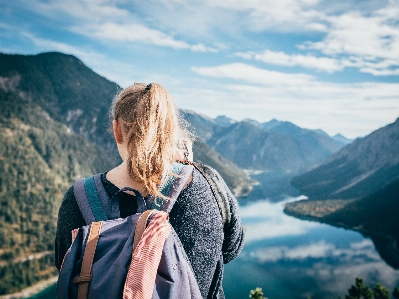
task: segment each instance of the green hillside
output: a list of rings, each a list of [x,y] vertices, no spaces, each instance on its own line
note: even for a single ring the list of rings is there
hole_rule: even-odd
[[[74,56],[53,52],[34,55],[18,55],[0,54],[0,88],[17,93],[22,97],[38,104],[53,119],[66,124],[76,133],[83,136],[107,149],[116,163],[119,159],[112,135],[108,133],[109,119],[109,108],[114,97],[120,87],[116,84],[95,73]]]
[[[14,292],[56,274],[53,258],[53,251],[55,230],[58,208],[66,189],[79,177],[106,170],[112,166],[111,162],[103,159],[104,153],[102,149],[80,136],[73,133],[64,125],[55,121],[42,109],[35,103],[23,99],[16,94],[4,92],[0,88],[0,136],[1,140],[0,147],[0,222],[0,294],[4,294]]]

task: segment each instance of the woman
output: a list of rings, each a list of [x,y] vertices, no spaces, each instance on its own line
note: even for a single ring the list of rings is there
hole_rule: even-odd
[[[180,127],[177,111],[169,94],[161,85],[154,84],[135,84],[127,88],[117,95],[112,105],[112,128],[120,155],[123,161],[120,165],[101,175],[101,180],[110,198],[114,195],[118,196],[121,217],[127,217],[136,213],[137,209],[136,195],[126,192],[117,192],[124,187],[129,187],[139,191],[145,197],[151,195],[162,196],[158,189],[166,175],[170,172],[172,163],[181,156],[181,141],[188,136],[187,132]],[[228,194],[231,213],[231,219],[229,223],[223,226],[217,203],[206,180],[195,168],[184,190],[180,194],[174,206],[169,215],[171,224],[179,237],[181,242],[190,261],[203,298],[224,298],[222,286],[223,264],[227,263],[236,257],[242,249],[243,243],[243,228],[238,214],[237,201],[225,185]],[[71,230],[86,225],[75,198],[72,186],[65,194],[59,213],[55,246],[56,265],[59,270],[64,256],[71,243]]]

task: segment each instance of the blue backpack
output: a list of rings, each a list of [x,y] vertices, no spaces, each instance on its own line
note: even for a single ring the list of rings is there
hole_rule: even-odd
[[[161,189],[161,193],[172,199],[165,201],[160,198],[153,198],[146,202],[139,192],[127,187],[118,192],[129,190],[137,194],[137,214],[124,218],[120,218],[119,204],[109,198],[101,182],[101,174],[79,180],[74,184],[74,193],[80,209],[87,225],[73,231],[74,239],[64,258],[57,285],[57,299],[77,298],[82,299],[115,298],[191,298],[198,299],[202,297],[192,269],[179,238],[168,221],[167,217],[181,191],[185,185],[193,169],[193,165],[186,165],[175,163],[172,171],[179,176],[169,176],[167,181]],[[148,269],[154,269],[153,274],[149,275]],[[142,281],[147,286],[143,291]],[[157,244],[155,240],[161,240]]]

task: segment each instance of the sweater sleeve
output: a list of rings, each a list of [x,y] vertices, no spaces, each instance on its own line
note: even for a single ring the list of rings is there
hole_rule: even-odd
[[[72,230],[86,225],[85,221],[81,213],[74,194],[72,185],[68,190],[65,195],[59,210],[55,242],[55,265],[59,271],[60,270],[64,257],[72,242]]]
[[[221,179],[225,188],[226,189],[230,207],[231,217],[230,223],[226,223],[224,229],[224,238],[222,250],[223,252],[223,263],[227,264],[238,256],[242,250],[244,246],[244,234],[243,227],[239,213],[238,203],[235,197],[227,186],[223,179]]]

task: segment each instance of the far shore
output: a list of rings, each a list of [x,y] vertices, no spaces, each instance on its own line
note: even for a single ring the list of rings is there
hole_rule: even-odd
[[[34,295],[45,289],[53,284],[57,282],[58,276],[56,276],[49,279],[42,281],[19,292],[11,294],[5,295],[0,296],[0,299],[21,299],[29,297]]]

